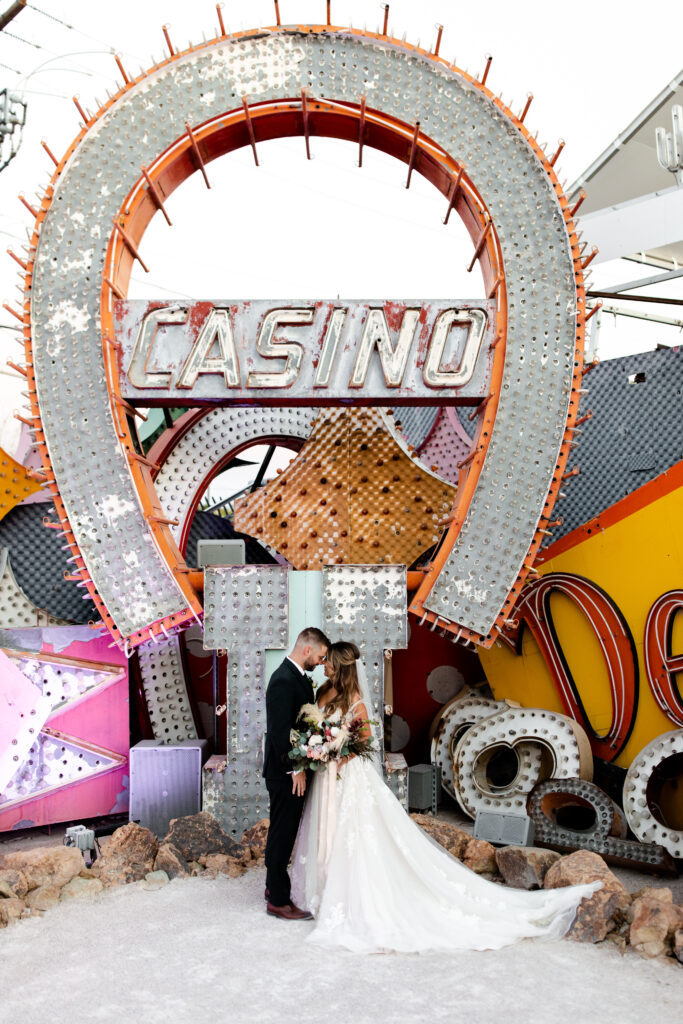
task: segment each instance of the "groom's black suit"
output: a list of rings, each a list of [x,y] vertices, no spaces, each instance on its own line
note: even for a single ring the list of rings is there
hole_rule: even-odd
[[[287,759],[290,748],[290,732],[295,726],[301,706],[314,700],[312,681],[286,658],[271,676],[266,693],[267,732],[266,733],[263,772],[270,798],[270,825],[265,852],[266,870],[266,886],[270,893],[269,900],[274,906],[284,906],[290,902],[290,879],[287,871],[301,816],[304,798],[292,794],[291,762]]]

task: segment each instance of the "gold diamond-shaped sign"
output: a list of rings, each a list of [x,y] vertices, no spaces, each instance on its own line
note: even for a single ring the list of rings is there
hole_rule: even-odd
[[[250,535],[282,554],[296,569],[317,569],[326,564],[411,564],[440,538],[440,523],[453,507],[456,489],[425,468],[396,437],[390,414],[376,408],[358,409],[323,409],[304,447],[278,478],[235,504],[234,528]]]

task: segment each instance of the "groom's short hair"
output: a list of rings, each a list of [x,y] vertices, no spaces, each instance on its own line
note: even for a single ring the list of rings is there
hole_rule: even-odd
[[[321,630],[316,627],[307,627],[299,633],[296,643],[304,646],[314,644],[320,645],[328,648],[331,646],[331,642],[325,634]]]

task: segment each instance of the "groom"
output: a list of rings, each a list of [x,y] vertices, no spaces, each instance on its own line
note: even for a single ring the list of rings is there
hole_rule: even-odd
[[[271,676],[266,693],[267,729],[266,733],[263,772],[270,799],[270,824],[265,852],[267,913],[288,920],[310,919],[312,915],[291,903],[288,867],[301,816],[306,785],[306,772],[292,773],[289,766],[290,732],[295,726],[301,706],[314,700],[312,680],[305,674],[324,662],[330,642],[321,630],[309,626],[299,634],[291,652]]]

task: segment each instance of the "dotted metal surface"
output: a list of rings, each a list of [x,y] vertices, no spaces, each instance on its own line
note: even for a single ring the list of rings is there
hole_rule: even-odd
[[[611,862],[636,865],[652,870],[661,870],[670,874],[674,865],[664,848],[655,844],[635,842],[626,839],[627,827],[625,816],[619,807],[595,784],[581,779],[567,778],[546,780],[533,788],[528,801],[528,812],[535,825],[535,841],[539,844],[563,851],[586,849],[596,853]],[[554,811],[561,806],[589,805],[595,813],[595,822],[590,826],[579,831],[558,825],[553,816],[543,810],[546,799],[551,798],[550,808]]]
[[[269,800],[261,771],[263,754],[262,741],[266,726],[265,690],[265,649],[285,649],[288,642],[289,617],[288,602],[288,570],[280,566],[241,566],[205,569],[204,649],[226,648],[228,653],[227,694],[227,762],[222,772],[205,772],[203,776],[204,791],[209,793],[213,806],[217,806],[226,831],[237,837],[262,817]]]
[[[150,641],[138,647],[139,664],[146,701],[154,737],[165,744],[198,737],[188,694],[178,636],[173,636],[157,643]]]
[[[44,431],[59,490],[90,575],[122,634],[130,634],[165,616],[186,610],[185,600],[149,533],[122,449],[116,439],[103,366],[99,328],[99,292],[92,284],[102,276],[111,223],[141,171],[186,132],[185,123],[196,124],[239,106],[245,93],[253,103],[300,94],[301,89],[355,103],[363,93],[372,95],[372,105],[410,125],[419,119],[422,132],[466,166],[494,220],[506,273],[508,297],[507,355],[496,423],[483,470],[464,525],[425,606],[434,612],[485,636],[501,610],[531,544],[544,505],[565,429],[574,358],[576,320],[574,272],[566,225],[551,181],[530,145],[495,103],[458,73],[389,42],[353,36],[343,30],[313,35],[285,29],[245,39],[223,40],[166,65],[124,93],[81,141],[56,183],[54,197],[42,227],[36,256],[31,302],[34,366]],[[73,458],[73,438],[87,435],[91,443],[87,458]],[[494,566],[483,541],[500,536]]]
[[[0,795],[4,790],[7,784],[17,773],[51,712],[52,705],[50,698],[44,695],[23,672],[15,660],[9,658],[4,650],[0,650]]]
[[[64,578],[65,571],[74,571],[74,564],[69,562],[69,552],[59,531],[44,528],[43,517],[56,521],[56,513],[53,504],[43,502],[19,506],[11,510],[0,523],[0,547],[8,548],[17,583],[33,606],[44,609],[56,619],[79,624],[98,619],[98,614],[85,589]]]
[[[433,428],[435,422],[443,410],[433,406],[399,406],[386,410],[392,414],[394,423],[408,445],[415,449],[419,449]]]
[[[553,778],[539,783],[529,795],[527,810],[534,822],[536,839],[552,843],[556,842],[576,848],[584,848],[582,839],[603,839],[611,835],[624,839],[627,834],[627,826],[624,814],[615,802],[595,784],[584,779],[566,778],[561,779]],[[580,832],[557,824],[554,812],[564,806],[581,806],[582,804],[591,806],[595,814],[595,821]],[[549,814],[544,808],[544,802],[548,803]]]
[[[431,432],[418,450],[421,461],[442,478],[456,484],[461,471],[459,463],[468,456],[472,447],[472,441],[461,426],[459,418],[455,414],[455,409],[442,408]]]
[[[288,576],[286,567],[274,566],[206,567],[204,574],[204,650],[231,649],[244,643],[248,635],[250,646],[256,644],[259,650],[285,648],[287,644],[288,602]]]
[[[649,481],[683,458],[683,421],[681,397],[683,390],[683,351],[675,350],[647,352],[599,363],[584,379],[588,393],[583,397],[580,416],[591,410],[593,414],[577,431],[579,446],[575,451],[575,461],[581,473],[567,482],[563,489],[565,496],[556,507],[564,522],[553,530],[553,540],[569,533]],[[645,379],[638,383],[628,381],[636,374],[643,374]]]
[[[235,839],[240,839],[244,831],[269,815],[269,798],[265,783],[261,776],[260,766],[242,764],[228,763],[225,757],[213,755],[204,765],[202,773],[202,808],[214,816],[224,830]]]
[[[74,738],[45,727],[40,733],[28,753],[20,769],[5,787],[0,797],[0,810],[4,810],[14,804],[23,802],[30,798],[42,797],[55,790],[76,782],[80,783],[125,764],[126,757],[89,744],[85,745]]]
[[[307,443],[282,474],[257,492],[235,503],[235,527],[265,542],[298,569],[318,569],[334,563],[410,564],[440,539],[440,522],[452,508],[456,490],[419,463],[398,440],[393,422],[381,409],[339,409],[321,410]]]
[[[73,705],[86,696],[90,697],[98,690],[113,684],[126,675],[125,668],[118,667],[76,664],[56,660],[47,655],[35,656],[9,651],[8,656],[34,685],[41,694],[50,701],[50,714],[63,710],[68,705]]]
[[[66,621],[52,616],[43,609],[33,604],[18,584],[6,548],[0,551],[0,620],[0,629],[23,628],[42,626],[54,626],[69,625]]]
[[[454,778],[459,802],[473,818],[479,810],[513,810],[525,813],[528,794],[542,778],[592,777],[592,759],[588,738],[577,723],[565,716],[540,709],[526,708],[510,708],[471,727],[458,743],[454,757]],[[495,785],[488,779],[486,769],[490,757],[503,747],[511,748],[517,755],[519,764],[516,776],[509,784]]]
[[[180,522],[171,529],[177,542],[183,534],[194,498],[201,491],[215,466],[230,452],[250,443],[259,443],[261,439],[290,438],[305,440],[309,435],[317,410],[313,408],[225,408],[213,410],[187,431],[163,463],[155,481],[155,487],[165,515]]]
[[[683,856],[683,830],[669,827],[655,817],[648,795],[648,786],[656,770],[668,759],[683,757],[683,728],[664,733],[649,743],[635,758],[629,768],[624,782],[623,797],[623,805],[630,828],[640,841],[660,844],[674,857],[679,858]]]
[[[458,743],[465,733],[474,724],[506,709],[508,705],[504,702],[473,696],[473,691],[468,689],[462,691],[441,709],[431,729],[430,762],[439,766],[441,773],[441,786],[454,799],[459,802],[453,776],[455,751]]]
[[[384,650],[404,649],[407,645],[407,598],[405,566],[355,565],[323,567],[323,630],[332,641],[341,640],[352,641],[359,647],[373,703],[372,709],[367,709],[373,719],[382,722],[384,701]]]

